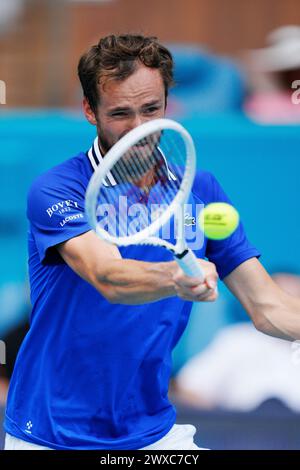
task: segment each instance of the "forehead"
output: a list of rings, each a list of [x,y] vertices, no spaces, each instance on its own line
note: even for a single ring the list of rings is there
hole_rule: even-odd
[[[100,87],[100,107],[105,108],[109,108],[117,106],[137,106],[149,101],[159,100],[163,99],[165,93],[163,80],[159,70],[140,65],[133,74],[123,80],[108,80]]]

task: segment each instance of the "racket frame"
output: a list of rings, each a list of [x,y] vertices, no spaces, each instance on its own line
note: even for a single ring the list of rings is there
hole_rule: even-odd
[[[187,274],[203,278],[203,272],[194,254],[187,246],[184,234],[184,206],[188,199],[191,190],[195,175],[196,167],[196,155],[194,143],[192,138],[186,129],[179,123],[170,119],[163,118],[149,121],[131,130],[111,147],[92,176],[87,188],[85,202],[85,209],[90,225],[100,238],[112,244],[119,246],[127,246],[135,244],[160,246],[168,249],[172,251],[178,263]],[[175,197],[167,209],[155,220],[147,227],[136,233],[129,236],[116,237],[110,234],[97,224],[96,212],[98,195],[100,189],[104,184],[104,179],[116,163],[130,148],[141,140],[149,135],[163,130],[172,130],[178,132],[181,136],[185,145],[186,157],[186,164],[180,187]],[[175,245],[154,236],[164,224],[170,220],[173,215],[177,223],[177,230],[176,235],[177,241]],[[177,214],[179,210],[182,214]]]

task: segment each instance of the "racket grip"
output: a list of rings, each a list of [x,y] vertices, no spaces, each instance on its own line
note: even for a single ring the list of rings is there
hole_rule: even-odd
[[[186,275],[199,278],[204,281],[204,273],[200,266],[198,261],[195,255],[190,249],[186,249],[181,255],[175,255],[175,258],[177,262]]]

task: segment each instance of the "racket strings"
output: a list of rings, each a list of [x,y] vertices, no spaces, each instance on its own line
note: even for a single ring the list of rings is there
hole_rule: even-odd
[[[120,181],[125,181],[129,173],[135,180],[139,180],[145,173],[153,168],[155,161],[144,157],[148,157],[142,147],[139,150],[142,158],[137,161],[136,151],[127,152],[127,160],[121,159],[118,161],[118,165],[115,165],[114,169],[118,176],[117,179]],[[176,184],[173,179],[170,179],[172,189],[164,192],[163,196],[164,198],[163,203],[169,205],[173,201],[172,193],[177,192],[178,188],[178,183]],[[159,193],[154,195],[154,191],[158,188],[155,186],[151,196],[151,201],[161,206],[162,200],[161,191],[155,191]],[[130,193],[136,195],[136,199],[132,203],[140,203],[143,199],[140,190],[135,186],[131,189]],[[161,156],[157,172],[158,180],[166,179],[166,170],[163,171],[162,159]],[[142,224],[145,228],[149,223],[149,219],[145,210],[141,210],[139,215],[142,219]],[[126,236],[126,223],[122,224],[122,213],[119,219],[119,224],[122,234]],[[143,189],[147,195],[151,189],[151,185],[144,185]],[[124,188],[122,184],[122,190],[118,192],[118,196],[124,195]],[[130,154],[130,158],[128,160],[128,153]],[[126,191],[128,196],[129,191]],[[147,202],[147,199],[143,202]]]
[[[103,204],[107,207],[113,206],[114,210],[110,210],[106,222],[105,228],[112,236],[129,236],[149,226],[153,221],[155,214],[160,207],[162,211],[172,203],[180,187],[184,172],[186,160],[185,149],[183,139],[175,131],[175,138],[165,131],[152,134],[144,138],[131,147],[125,154],[121,156],[110,170],[115,179],[117,184],[109,188],[102,186],[98,195],[98,206]],[[138,223],[129,223],[129,214],[138,216]],[[120,202],[120,197],[127,201],[126,209]],[[103,210],[98,212],[102,214]],[[115,220],[117,216],[117,224]]]
[[[121,157],[113,168],[113,173],[117,175],[117,180],[119,181],[118,198],[121,196],[128,198],[132,210],[138,203],[139,215],[139,222],[142,229],[149,225],[148,212],[146,206],[151,188],[151,184],[144,183],[142,189],[140,188],[141,184],[141,181],[149,171],[153,170],[155,160],[152,155],[147,155],[142,146],[139,149],[139,154],[137,154],[136,147],[139,143],[137,145],[129,149],[123,157]],[[124,236],[128,235],[127,218],[127,214],[119,213],[119,226],[120,236]],[[154,142],[150,141],[151,148],[154,148]],[[138,157],[142,155],[142,159]]]

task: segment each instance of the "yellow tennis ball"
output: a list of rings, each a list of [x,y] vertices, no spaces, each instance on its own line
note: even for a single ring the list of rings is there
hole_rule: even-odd
[[[224,239],[230,236],[236,229],[239,223],[239,214],[235,208],[231,205],[223,202],[209,203],[201,212],[199,218],[199,224],[201,229],[204,233],[207,238],[215,240],[219,240]]]

